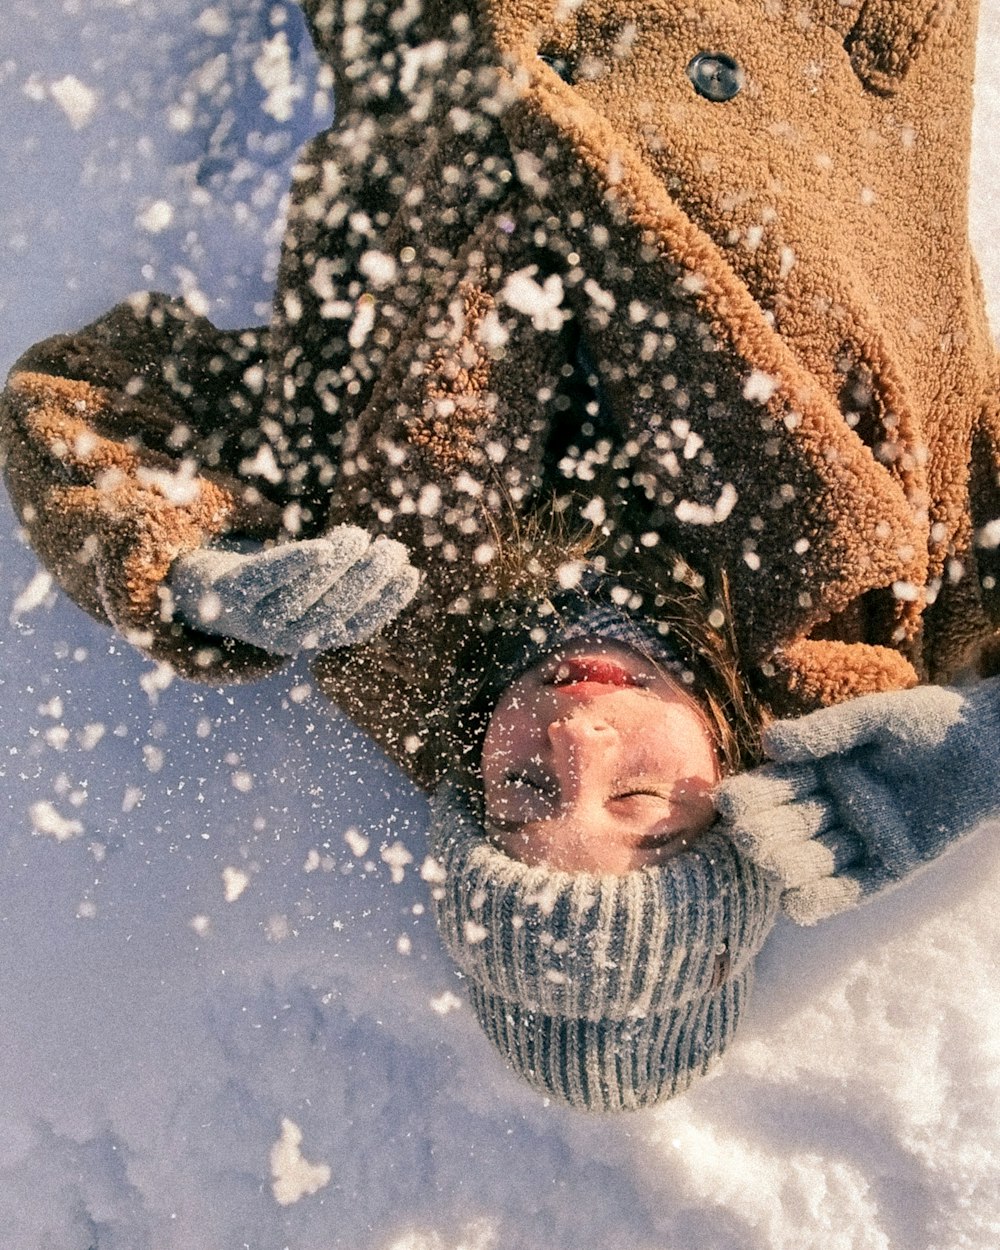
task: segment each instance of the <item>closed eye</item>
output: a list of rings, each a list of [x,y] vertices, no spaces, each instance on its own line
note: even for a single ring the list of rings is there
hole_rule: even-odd
[[[622,800],[637,797],[650,797],[664,801],[669,802],[672,796],[669,791],[656,787],[643,787],[616,791],[611,796],[612,800]]]
[[[539,793],[548,795],[552,793],[552,787],[544,782],[533,777],[526,773],[518,772],[512,772],[505,775],[504,783],[518,788],[525,787]]]

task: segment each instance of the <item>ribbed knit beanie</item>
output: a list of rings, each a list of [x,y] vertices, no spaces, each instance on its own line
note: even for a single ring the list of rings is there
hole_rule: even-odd
[[[754,960],[774,922],[778,905],[778,888],[721,835],[711,832],[660,866],[617,875],[563,872],[517,862],[489,843],[467,790],[446,780],[432,798],[431,850],[443,870],[431,887],[437,923],[445,945],[463,973],[478,1020],[507,1063],[536,1088],[579,1110],[614,1111],[649,1107],[683,1091],[726,1048],[737,1027],[751,989]]]

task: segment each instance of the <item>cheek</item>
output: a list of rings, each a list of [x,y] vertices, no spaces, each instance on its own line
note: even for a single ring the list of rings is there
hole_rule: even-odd
[[[482,769],[484,777],[501,770],[509,765],[512,746],[517,740],[516,724],[511,714],[496,711],[490,720],[483,743],[482,754]]]
[[[535,866],[544,863],[544,850],[540,848],[532,832],[532,826],[526,824],[523,828],[516,831],[502,831],[493,835],[494,844],[507,856],[528,866]]]
[[[689,735],[685,741],[685,757],[691,768],[692,773],[702,777],[714,784],[720,777],[720,765],[719,754],[712,736],[704,723],[698,720],[691,726]]]
[[[709,729],[699,713],[688,707],[668,710],[646,741],[655,744],[659,765],[680,777],[685,777],[693,781],[702,781],[709,787],[713,786],[721,777],[719,756]]]
[[[619,862],[619,853],[613,844],[602,848],[598,847],[598,858],[595,859],[593,845],[583,845],[577,832],[567,829],[563,822],[544,819],[526,822],[521,829],[498,836],[495,843],[511,858],[517,860],[529,867],[544,867],[555,870],[571,872],[592,871],[624,871],[633,865]]]
[[[507,771],[524,766],[538,751],[537,740],[539,731],[538,720],[526,703],[522,702],[514,706],[498,706],[489,723],[483,744],[481,760],[481,772],[485,783],[500,779]]]

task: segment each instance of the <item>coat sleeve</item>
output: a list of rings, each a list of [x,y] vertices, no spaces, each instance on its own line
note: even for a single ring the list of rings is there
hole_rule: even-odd
[[[164,580],[174,559],[229,531],[264,539],[281,529],[280,485],[256,477],[243,440],[256,429],[264,347],[259,331],[222,332],[178,303],[161,296],[143,296],[122,304],[79,333],[54,337],[31,348],[13,368],[0,401],[0,447],[9,491],[34,550],[73,600],[92,615],[109,623],[151,657],[168,661],[186,676],[210,681],[247,679],[272,670],[281,662],[246,644],[206,636],[174,620]]]

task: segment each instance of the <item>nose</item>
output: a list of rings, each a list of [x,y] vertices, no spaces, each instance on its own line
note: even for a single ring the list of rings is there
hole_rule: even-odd
[[[548,728],[549,739],[554,748],[560,746],[572,749],[589,749],[604,750],[618,739],[617,730],[603,718],[581,715],[571,715],[551,722]]]
[[[619,735],[615,728],[602,719],[577,715],[552,722],[547,729],[553,756],[553,769],[559,782],[561,798],[564,805],[571,805],[578,801],[593,783],[598,782],[609,768],[619,743]]]

